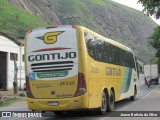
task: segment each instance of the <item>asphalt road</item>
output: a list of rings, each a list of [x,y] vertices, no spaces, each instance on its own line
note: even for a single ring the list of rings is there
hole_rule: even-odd
[[[141,82],[141,91],[136,97],[135,101],[131,101],[128,99],[123,100],[116,103],[115,102],[115,107],[114,111],[119,111],[119,113],[126,113],[123,111],[160,111],[160,84],[158,85],[153,85],[149,88],[142,83],[144,82]],[[59,117],[57,116],[53,113],[51,112],[47,112],[43,114],[49,117],[37,118],[18,118],[19,119],[23,119],[23,120],[27,119],[38,120],[60,120],[66,119],[71,120],[107,120],[108,118],[111,120],[117,120],[115,119],[122,120],[134,119],[137,120],[152,120],[150,119],[156,120],[160,120],[160,117],[108,117],[111,116],[116,112],[110,112],[112,113],[107,112],[106,115],[98,115],[93,112],[90,112],[88,113],[84,111],[85,112],[79,112],[81,113],[75,112],[67,113],[63,116]],[[28,111],[27,107],[26,102],[22,102],[22,103],[17,105],[6,107],[4,107],[0,108],[0,111]],[[17,120],[17,118],[1,118],[0,119],[7,120]]]

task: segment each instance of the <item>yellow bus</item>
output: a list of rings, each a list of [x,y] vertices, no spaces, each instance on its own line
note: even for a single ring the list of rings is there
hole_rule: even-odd
[[[139,84],[137,68],[136,58],[134,54],[131,49],[113,40],[104,37],[84,27],[80,26],[67,26],[63,25],[61,26],[54,26],[32,30],[27,33],[25,41],[25,63],[26,85],[27,100],[28,108],[32,110],[53,111],[56,115],[62,115],[65,111],[76,110],[98,110],[98,112],[103,114],[107,111],[112,111],[114,108],[114,103],[123,99],[128,98],[134,100],[135,96],[139,91]]]

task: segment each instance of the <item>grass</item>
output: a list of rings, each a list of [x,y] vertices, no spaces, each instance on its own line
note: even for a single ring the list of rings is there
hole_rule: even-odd
[[[13,96],[11,97],[7,100],[4,102],[0,104],[0,107],[4,107],[9,106],[12,104],[21,100],[22,99],[16,96]]]
[[[46,26],[48,25],[48,23],[42,20],[38,17],[29,13],[28,12],[24,10],[19,8],[12,5],[6,0],[0,0],[0,31],[9,34],[11,37],[15,38],[19,38],[24,37],[27,30],[39,27]]]
[[[65,1],[67,0],[62,0],[60,1],[55,1],[57,2],[51,1],[51,5],[52,4],[51,6],[54,6],[53,9],[57,12],[61,13],[61,15],[65,15],[68,16],[73,15],[71,16],[76,15],[82,15],[82,11],[78,10],[81,9],[86,9],[85,3],[84,5],[81,1],[69,0]]]
[[[97,7],[97,5],[102,6],[106,6],[106,4],[104,0],[83,0],[83,2],[87,2],[88,4],[86,5],[92,6],[96,5]]]

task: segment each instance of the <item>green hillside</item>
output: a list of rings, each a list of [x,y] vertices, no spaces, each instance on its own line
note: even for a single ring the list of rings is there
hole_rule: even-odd
[[[88,27],[89,28],[95,31],[98,31],[98,29],[94,24],[92,21],[94,21],[94,16],[90,11],[87,5],[87,4],[84,3],[87,2],[91,2],[87,0],[86,1],[84,0],[85,2],[78,0],[77,1],[73,0],[61,0],[63,1],[55,0],[56,1],[49,0],[53,10],[54,10],[57,15],[61,21],[65,23],[63,17],[71,17],[75,16],[76,17],[80,17],[77,23],[76,21],[76,25],[77,24]],[[73,21],[69,22],[70,23]],[[98,0],[94,0],[96,1]],[[94,4],[93,2],[92,4]],[[66,6],[68,7],[65,7]]]
[[[79,25],[84,26],[106,37],[117,41],[131,48],[137,56],[146,62],[150,62],[150,60],[154,58],[155,50],[151,47],[150,42],[151,40],[148,39],[153,32],[153,30],[157,25],[150,17],[145,16],[142,12],[114,2],[110,0],[23,0],[23,2],[20,0],[0,0],[0,32],[3,32],[12,37],[17,39],[24,38],[25,34],[28,29],[32,29],[40,27],[49,26],[50,24],[55,25]],[[28,10],[32,12],[30,14]]]
[[[69,18],[75,16],[80,16],[80,20],[78,17],[78,19],[75,23],[86,27],[94,31],[95,31],[104,36],[110,38],[119,42],[131,48],[138,57],[142,59],[146,62],[149,62],[151,58],[152,59],[154,55],[154,51],[152,47],[149,44],[149,40],[148,39],[151,34],[152,34],[154,26],[156,28],[156,24],[152,21],[150,17],[145,16],[142,12],[117,3],[113,2],[109,0],[56,0],[48,0],[50,3],[53,10],[57,15],[63,24],[71,24],[73,23],[72,19],[68,20],[68,22],[66,22],[64,18],[67,17]]]
[[[22,9],[15,7],[17,6],[12,5],[7,1],[9,0],[0,0],[0,32],[3,32],[16,39],[17,38],[23,38],[27,30],[30,29],[45,26],[47,26],[48,23],[44,21],[43,21],[38,17],[34,15],[30,14],[26,11]]]

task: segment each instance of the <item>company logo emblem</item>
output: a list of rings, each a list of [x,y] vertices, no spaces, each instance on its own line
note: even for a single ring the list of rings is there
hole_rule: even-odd
[[[40,39],[44,41],[44,43],[49,44],[55,44],[53,43],[57,42],[57,36],[63,33],[65,31],[58,31],[56,32],[49,32],[45,34],[45,35],[41,37],[38,37],[36,38]]]

